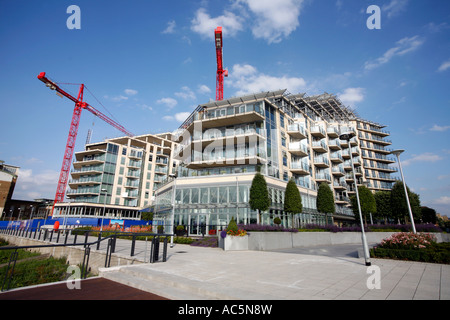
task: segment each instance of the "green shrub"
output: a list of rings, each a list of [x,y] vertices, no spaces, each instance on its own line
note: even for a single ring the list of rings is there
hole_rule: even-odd
[[[234,217],[232,217],[228,225],[227,230],[228,231],[232,231],[236,232],[238,231],[238,227],[236,221],[235,222]]]
[[[56,259],[52,257],[45,260],[38,260],[22,262],[18,262],[15,267],[13,276],[10,285],[10,289],[27,286],[60,281],[64,280],[67,276],[67,266],[65,258]],[[7,266],[0,269],[0,279],[4,278]]]
[[[187,237],[180,237],[176,236],[178,237],[174,237],[174,243],[183,244],[190,244],[195,241],[191,238]]]
[[[433,245],[427,248],[402,249],[390,248],[383,248],[377,247],[370,250],[371,256],[375,258],[384,258],[400,260],[416,261],[425,262],[445,264],[450,264],[450,243],[434,243]]]
[[[17,260],[25,259],[26,258],[36,256],[40,253],[28,251],[23,249],[19,249],[18,251],[18,255]],[[0,250],[0,264],[7,263],[8,263],[9,260],[11,255],[14,250]]]
[[[279,217],[275,217],[273,221],[275,223],[273,224],[280,225],[281,223],[281,219]]]

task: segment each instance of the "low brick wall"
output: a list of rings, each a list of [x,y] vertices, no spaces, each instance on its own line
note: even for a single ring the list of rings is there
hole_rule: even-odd
[[[296,233],[282,232],[249,232],[249,240],[248,249],[260,251],[282,249],[287,249],[297,247],[307,247],[325,245],[354,244],[361,244],[361,233],[357,232],[344,232],[340,233],[320,232],[300,232]],[[398,232],[366,232],[366,237],[368,244],[376,244]],[[438,242],[450,242],[450,235],[442,233],[435,233]]]

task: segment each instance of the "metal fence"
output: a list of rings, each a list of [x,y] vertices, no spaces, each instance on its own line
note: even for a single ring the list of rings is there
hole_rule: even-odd
[[[136,242],[138,237],[150,237],[151,241],[149,262],[152,263],[159,261],[161,243],[162,245],[162,262],[166,262],[167,258],[167,251],[168,237],[173,236],[169,234],[141,233],[119,232],[98,232],[98,236],[97,240],[89,242],[89,236],[94,232],[89,230],[85,231],[78,230],[74,232],[68,229],[52,230],[36,228],[0,228],[0,234],[30,239],[43,242],[48,244],[20,246],[10,246],[0,247],[0,250],[11,250],[11,254],[8,263],[2,284],[1,291],[9,290],[10,283],[13,276],[19,249],[32,249],[56,247],[68,247],[83,246],[84,252],[81,270],[81,278],[84,279],[87,277],[91,247],[95,245],[99,251],[101,242],[105,241],[107,243],[104,267],[110,267],[111,257],[116,248],[116,243],[118,238],[126,238],[130,240],[130,257],[135,255]],[[69,239],[72,234],[74,236]],[[108,234],[105,236],[101,235]]]

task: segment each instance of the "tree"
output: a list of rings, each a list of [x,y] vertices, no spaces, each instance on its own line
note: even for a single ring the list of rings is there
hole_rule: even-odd
[[[318,212],[323,213],[330,213],[334,214],[335,212],[335,205],[333,193],[328,184],[324,182],[322,182],[319,186],[319,190],[318,188],[316,203]]]
[[[253,179],[252,184],[250,189],[249,202],[250,208],[257,211],[258,215],[258,224],[260,220],[260,215],[262,211],[266,211],[270,206],[270,200],[266,181],[264,177],[261,173],[257,172]]]
[[[394,185],[391,191],[391,202],[392,214],[393,218],[403,221],[409,220],[409,213],[403,182],[398,181]],[[406,187],[414,219],[419,219],[421,214],[420,205],[420,199],[419,195],[410,191],[408,187]]]
[[[410,194],[410,201],[411,209],[413,216],[414,220],[420,221],[420,220],[422,217],[421,205],[420,198],[419,194],[412,192]]]
[[[386,219],[391,217],[392,216],[391,203],[391,192],[389,191],[377,191],[374,196],[376,203],[377,214],[376,215],[378,218],[383,219],[386,221]]]
[[[302,212],[302,201],[300,193],[298,188],[294,180],[292,178],[287,184],[285,192],[284,207],[284,212],[287,213],[291,214],[293,217],[296,213],[297,214]]]
[[[360,198],[361,213],[363,217],[365,225],[367,225],[367,216],[373,213],[377,212],[377,208],[375,198],[372,192],[365,186],[359,186],[358,188],[359,200]],[[359,219],[359,214],[357,202],[356,195],[351,197],[351,201],[353,210],[358,221]]]
[[[422,221],[425,223],[429,223],[436,224],[437,222],[437,215],[435,209],[430,208],[425,206],[422,206],[421,209],[422,217]]]

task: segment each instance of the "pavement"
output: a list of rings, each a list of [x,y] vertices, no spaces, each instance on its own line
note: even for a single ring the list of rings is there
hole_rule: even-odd
[[[167,261],[163,262],[149,263],[150,241],[137,241],[134,258],[139,264],[100,269],[99,277],[172,300],[450,300],[450,265],[379,259],[371,259],[371,267],[366,267],[364,258],[359,258],[360,245],[343,245],[300,248],[272,251],[224,251],[219,248],[196,247],[188,245],[176,244],[172,247],[168,246]],[[114,256],[129,257],[131,241],[118,239]],[[106,246],[102,246],[99,250],[106,250]]]
[[[379,259],[371,259],[371,267],[366,267],[364,258],[357,254],[361,247],[357,245],[346,245],[298,248],[268,252],[256,251],[224,251],[218,248],[195,247],[176,243],[173,248],[168,248],[167,262],[161,262],[101,269],[100,276],[174,300],[354,300],[450,300],[450,265]],[[141,257],[145,250],[143,242],[135,249]]]

